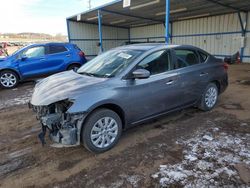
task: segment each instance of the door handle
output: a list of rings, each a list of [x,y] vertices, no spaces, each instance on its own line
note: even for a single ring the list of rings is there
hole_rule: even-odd
[[[169,85],[171,85],[175,82],[173,80],[169,80],[166,84]]]
[[[205,72],[201,72],[200,74],[201,78],[203,76],[205,76],[209,74]]]
[[[45,61],[45,58],[41,58],[40,61]]]
[[[70,57],[70,54],[67,54],[66,57]]]

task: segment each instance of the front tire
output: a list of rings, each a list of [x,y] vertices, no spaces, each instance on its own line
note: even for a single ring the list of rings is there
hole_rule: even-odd
[[[201,98],[201,99],[200,103],[199,108],[204,111],[208,111],[212,110],[215,106],[218,100],[218,88],[215,83],[210,83],[206,88]]]
[[[115,146],[119,140],[120,137],[122,132],[122,123],[120,118],[118,114],[111,110],[107,109],[99,109],[95,111],[87,118],[87,119],[82,130],[82,140],[85,147],[90,151],[94,153],[101,153],[109,150]]]
[[[15,72],[7,70],[5,71],[0,72],[0,86],[3,88],[7,89],[11,89],[17,86],[19,81],[18,76]]]

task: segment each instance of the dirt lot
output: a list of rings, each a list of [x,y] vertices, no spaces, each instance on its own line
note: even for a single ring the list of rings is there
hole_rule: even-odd
[[[82,147],[68,148],[52,148],[49,143],[43,148],[38,140],[37,135],[40,130],[34,114],[25,104],[30,98],[34,82],[25,83],[13,90],[0,90],[0,187],[7,187],[157,187],[161,186],[170,187],[205,187],[212,186],[219,187],[223,186],[230,187],[250,187],[250,98],[250,64],[248,65],[234,65],[229,67],[230,85],[226,92],[221,95],[217,106],[213,111],[205,113],[193,108],[171,114],[164,118],[131,129],[125,132],[117,146],[110,151],[99,155],[94,155]]]

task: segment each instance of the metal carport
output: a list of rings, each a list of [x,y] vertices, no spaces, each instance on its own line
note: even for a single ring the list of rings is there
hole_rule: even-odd
[[[250,62],[250,25],[248,21],[250,8],[250,0],[131,0],[131,4],[128,8],[123,8],[123,1],[119,0],[105,5],[67,18],[68,34],[69,41],[75,43],[85,51],[88,56],[95,56],[98,51],[96,44],[99,40],[103,45],[104,51],[113,47],[121,45],[127,42],[154,42],[159,41],[163,42],[167,40],[165,33],[169,33],[170,42],[177,44],[191,44],[202,48],[217,56],[223,56],[230,55],[236,51],[240,51],[242,60],[246,62]],[[165,27],[165,23],[168,18],[168,13],[170,14],[169,21],[169,30]],[[166,6],[170,2],[170,11]]]

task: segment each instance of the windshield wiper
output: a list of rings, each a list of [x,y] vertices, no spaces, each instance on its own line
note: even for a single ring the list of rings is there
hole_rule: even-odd
[[[78,74],[86,75],[92,77],[105,78],[110,78],[115,76],[112,75],[100,75],[92,73],[84,72],[78,72]]]
[[[84,72],[77,72],[80,74],[86,75],[92,77],[96,77],[96,75],[92,73]]]

